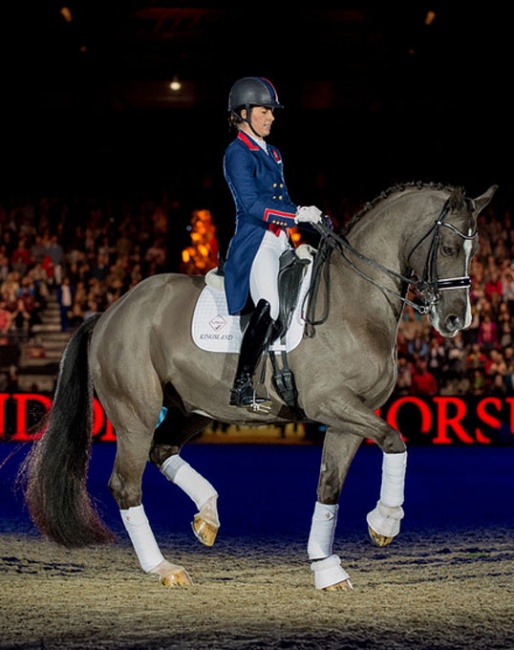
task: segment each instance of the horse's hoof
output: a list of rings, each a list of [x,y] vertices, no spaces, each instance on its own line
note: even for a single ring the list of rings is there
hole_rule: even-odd
[[[160,581],[164,586],[172,588],[179,587],[185,587],[193,585],[193,582],[184,567],[176,565],[164,560],[149,572],[157,575],[160,577]]]
[[[328,586],[322,589],[324,591],[330,592],[341,591],[352,591],[353,587],[350,581],[351,580],[345,580],[336,584]]]
[[[386,546],[393,541],[394,537],[382,535],[373,530],[369,525],[368,528],[369,536],[374,544],[381,547]]]
[[[198,513],[194,516],[194,520],[191,525],[194,533],[201,543],[210,547],[214,544],[219,527],[216,525],[207,521]]]
[[[161,584],[167,587],[174,588],[178,588],[187,587],[193,585],[192,579],[191,579],[186,570],[182,568],[181,570],[175,571],[171,574],[163,575],[161,578]]]

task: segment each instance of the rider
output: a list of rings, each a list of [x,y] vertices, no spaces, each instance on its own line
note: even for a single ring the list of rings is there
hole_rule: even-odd
[[[282,108],[275,87],[268,79],[261,77],[245,77],[236,81],[231,88],[228,100],[229,124],[238,134],[227,147],[223,161],[224,175],[232,195],[236,211],[236,224],[235,233],[230,242],[224,267],[225,289],[229,313],[233,315],[242,313],[250,297],[254,308],[243,337],[235,380],[231,391],[230,405],[246,406],[267,401],[266,397],[256,397],[253,382],[253,376],[261,355],[270,339],[274,324],[279,315],[278,277],[280,256],[286,249],[294,247],[286,230],[301,222],[313,224],[322,222],[322,212],[315,206],[299,207],[291,200],[285,183],[282,158],[279,151],[264,141],[271,131],[275,109]]]

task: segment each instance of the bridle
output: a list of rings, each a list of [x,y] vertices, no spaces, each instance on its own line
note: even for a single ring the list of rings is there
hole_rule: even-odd
[[[424,266],[422,278],[418,281],[412,283],[425,304],[421,306],[422,310],[418,308],[419,313],[427,313],[440,299],[440,292],[446,290],[455,289],[470,288],[471,284],[471,279],[469,275],[452,278],[439,279],[437,272],[437,252],[439,247],[441,236],[441,229],[444,227],[448,228],[464,240],[470,241],[475,239],[478,235],[477,227],[471,234],[466,234],[461,231],[452,224],[444,221],[449,212],[449,201],[447,198],[440,215],[432,227],[426,234],[414,247],[408,257],[408,262],[416,250],[423,242],[426,238],[433,234],[432,239],[426,261]]]
[[[361,253],[343,236],[339,235],[332,230],[329,218],[325,217],[322,223],[313,226],[321,236],[319,247],[314,260],[311,284],[303,303],[308,336],[314,336],[314,326],[324,323],[328,316],[329,300],[325,300],[325,312],[321,318],[316,320],[314,315],[322,270],[325,274],[328,294],[330,280],[329,269],[329,260],[333,250],[338,250],[353,270],[383,292],[392,295],[404,303],[411,306],[420,314],[428,314],[440,300],[440,292],[453,289],[468,289],[471,285],[471,279],[469,275],[450,278],[439,279],[437,272],[437,253],[440,243],[442,228],[448,228],[464,240],[469,241],[474,240],[478,235],[477,228],[470,234],[466,234],[445,220],[449,212],[449,199],[447,199],[438,217],[426,234],[415,245],[407,258],[408,262],[414,253],[428,237],[432,238],[421,278],[417,279],[413,273],[408,276],[393,271]],[[403,289],[401,294],[375,280],[355,265],[348,254],[396,279],[401,281]],[[407,291],[410,286],[413,290],[420,302],[415,302],[407,298]]]

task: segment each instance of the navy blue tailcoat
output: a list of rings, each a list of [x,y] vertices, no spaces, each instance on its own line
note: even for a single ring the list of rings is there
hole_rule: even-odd
[[[229,314],[239,314],[246,305],[249,292],[249,280],[252,263],[265,233],[267,229],[287,228],[295,226],[294,218],[298,207],[291,201],[284,178],[282,157],[275,147],[267,145],[269,154],[262,150],[255,141],[240,130],[237,136],[226,149],[223,162],[223,171],[234,201],[236,210],[236,225],[234,235],[229,244],[224,270],[225,278],[225,289]]]

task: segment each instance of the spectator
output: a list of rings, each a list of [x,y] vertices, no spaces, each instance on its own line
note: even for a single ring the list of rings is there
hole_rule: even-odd
[[[407,341],[407,350],[410,357],[414,359],[419,358],[426,358],[428,354],[429,350],[429,346],[427,340],[427,336],[423,330],[420,335],[416,335],[413,339]]]
[[[20,287],[20,284],[18,279],[18,275],[15,271],[10,271],[6,279],[0,286],[0,292],[3,298],[7,304],[15,305],[16,303]]]
[[[19,277],[23,277],[26,273],[31,263],[31,256],[30,251],[27,247],[27,243],[25,237],[20,237],[16,247],[12,253],[11,258],[11,268],[18,273]]]
[[[12,322],[14,326],[13,328],[16,334],[16,339],[18,343],[28,340],[31,320],[31,315],[25,307],[24,300],[20,297],[17,301],[15,310],[12,313]]]
[[[408,346],[409,341],[412,341],[416,338],[420,338],[423,336],[424,328],[423,322],[420,317],[411,305],[407,304],[405,307],[402,317],[399,324],[399,328],[403,335]]]
[[[36,234],[32,245],[30,248],[31,259],[33,264],[42,263],[46,253],[44,245],[42,235]]]
[[[443,379],[443,373],[445,369],[446,361],[446,353],[443,344],[437,336],[432,336],[429,341],[429,345],[427,353],[428,368],[434,376],[439,385],[441,384]]]
[[[395,394],[399,396],[407,395],[411,392],[412,384],[412,365],[409,359],[404,356],[398,356],[398,371],[395,389]]]
[[[53,280],[55,285],[59,286],[62,281],[63,272],[64,254],[63,245],[59,242],[57,234],[52,234],[46,246],[46,255],[51,259],[53,270]]]
[[[10,268],[10,262],[9,257],[7,253],[5,245],[0,245],[0,283],[4,282],[7,278]]]
[[[485,376],[484,370],[481,368],[474,368],[471,373],[470,380],[470,391],[471,395],[477,396],[481,396],[485,394],[487,390],[487,382]]]
[[[446,380],[456,383],[467,377],[467,356],[469,348],[464,342],[463,332],[459,331],[455,337],[449,339],[445,339],[443,344],[445,351],[446,360],[445,373]]]
[[[487,361],[487,357],[485,353],[481,351],[480,344],[477,342],[472,344],[471,349],[466,359],[466,371],[472,371],[478,369],[485,370],[485,365]]]
[[[502,285],[502,297],[503,301],[507,304],[510,315],[514,317],[514,275],[510,266],[505,272],[503,276]]]
[[[490,261],[491,268],[490,275],[485,284],[485,295],[487,299],[491,304],[493,309],[494,310],[502,299],[503,295],[503,289],[501,277],[499,271],[493,258],[492,262]]]
[[[75,300],[68,314],[68,320],[69,330],[73,331],[83,323],[85,317],[85,313],[80,303]]]
[[[477,341],[481,349],[487,352],[498,345],[498,327],[495,321],[493,321],[490,314],[486,313],[482,318],[478,328]]]
[[[8,309],[6,301],[2,298],[0,301],[0,337],[3,341],[8,340],[12,330],[13,326],[13,318],[14,320],[13,312],[9,309]]]
[[[107,279],[109,272],[109,257],[107,253],[103,252],[104,253],[98,253],[95,257],[95,261],[92,265],[90,274],[92,278],[102,283]]]
[[[58,287],[57,297],[60,310],[60,317],[61,331],[66,332],[70,329],[69,314],[72,308],[74,301],[74,287],[71,285],[69,276],[64,276],[61,283]]]
[[[432,396],[437,394],[439,387],[436,379],[432,373],[428,369],[428,363],[426,357],[417,359],[414,367],[414,371],[412,375],[412,394],[419,396]]]

